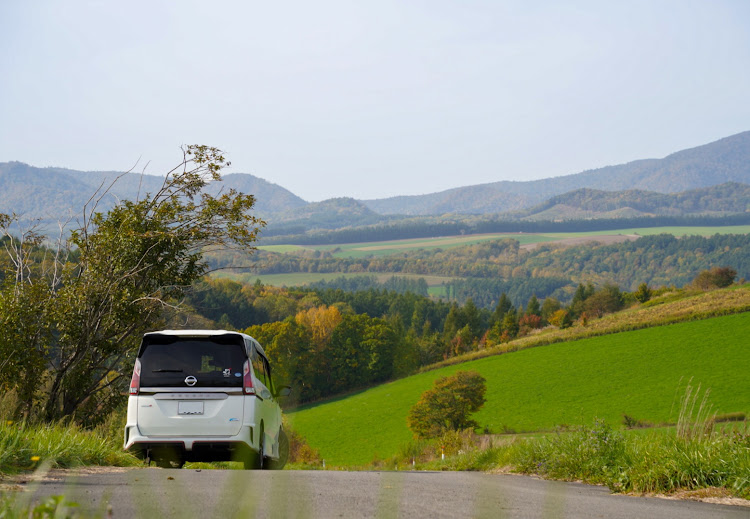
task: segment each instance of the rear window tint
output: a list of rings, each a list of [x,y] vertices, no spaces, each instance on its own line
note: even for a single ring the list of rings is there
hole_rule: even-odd
[[[141,387],[188,387],[184,380],[190,375],[198,380],[193,387],[242,387],[242,367],[246,358],[241,336],[230,335],[191,338],[163,335],[145,336],[140,352],[141,368]]]

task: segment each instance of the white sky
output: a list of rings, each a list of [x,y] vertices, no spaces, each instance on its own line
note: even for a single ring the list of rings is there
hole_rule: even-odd
[[[57,166],[83,170],[127,170],[139,159],[150,174],[160,174],[178,161],[180,144],[199,143],[221,147],[233,162],[230,172],[248,172],[280,185],[311,202],[341,195],[364,199],[434,192],[454,187],[497,181],[545,178],[643,158],[659,157],[750,129],[750,0],[630,0],[626,1],[464,0],[295,0],[285,1],[173,0],[84,1],[80,0],[0,0],[0,161],[18,160],[37,166]]]

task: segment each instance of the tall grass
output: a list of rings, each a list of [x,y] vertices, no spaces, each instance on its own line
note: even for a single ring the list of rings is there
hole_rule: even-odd
[[[678,490],[690,490],[712,487],[723,487],[739,497],[750,498],[750,431],[745,427],[701,437],[684,438],[673,434],[661,434],[654,432],[644,435],[623,435],[610,429],[606,424],[597,423],[589,427],[582,427],[574,432],[531,441],[519,442],[511,458],[513,465],[522,473],[537,474],[555,479],[576,480],[607,485],[612,491],[643,493],[668,493]]]
[[[750,500],[750,428],[746,422],[716,427],[708,400],[708,392],[688,385],[681,402],[678,424],[674,428],[643,431],[619,430],[597,418],[592,424],[530,437],[482,437],[467,431],[460,433],[448,433],[444,437],[429,441],[414,441],[403,446],[396,455],[386,461],[374,461],[370,467],[390,469],[411,467],[430,470],[468,470],[517,472],[537,475],[547,478],[607,485],[614,492],[645,493],[670,493],[680,490],[721,489],[720,495],[729,494]]]
[[[644,435],[625,436],[598,420],[592,427],[582,427],[570,434],[559,434],[543,439],[520,444],[514,461],[521,472],[539,474],[558,479],[578,479],[589,482],[606,484],[611,490],[642,493],[668,493],[679,489],[690,490],[712,487],[723,487],[740,497],[750,498],[750,429],[745,422],[737,426],[718,429],[708,399],[710,392],[688,384],[682,397],[678,422],[672,434],[654,431]]]
[[[689,382],[682,397],[678,421],[676,427],[676,437],[685,441],[700,440],[711,435],[714,430],[715,422],[715,413],[712,413],[712,405],[708,404],[708,399],[711,389],[707,389],[700,400],[700,383],[695,389]]]
[[[3,413],[0,417],[0,475],[34,469],[42,463],[47,463],[52,467],[72,467],[86,465],[105,465],[132,466],[140,463],[137,459],[124,451],[116,439],[99,431],[85,430],[74,424],[60,423],[41,423],[37,424],[13,420],[8,411],[15,408],[13,403],[14,395],[10,393],[0,397],[0,409]]]
[[[6,496],[0,495],[0,519],[69,519],[81,517],[76,510],[78,504],[67,500],[64,496],[51,496],[39,503],[32,504],[30,496],[26,495]],[[91,517],[104,517],[103,513]]]

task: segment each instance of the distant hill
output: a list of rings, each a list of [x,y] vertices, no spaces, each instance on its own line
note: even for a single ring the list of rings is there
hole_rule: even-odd
[[[98,190],[113,186],[108,196],[104,197],[98,207],[102,210],[110,209],[119,199],[135,199],[140,194],[158,191],[165,177],[132,173],[110,172],[86,172],[60,168],[39,168],[18,162],[0,163],[0,212],[15,212],[31,218],[39,218],[53,222],[77,214]],[[234,188],[241,192],[256,195],[255,213],[264,218],[280,213],[306,206],[308,203],[284,188],[249,174],[225,174],[223,184],[213,184],[209,190],[215,192],[221,189]]]
[[[350,227],[380,223],[388,220],[388,217],[377,214],[362,203],[352,198],[335,198],[319,202],[308,204],[276,216],[273,220],[272,226],[285,226],[303,225],[310,229],[335,229],[343,227]]]
[[[706,145],[677,152],[662,159],[640,160],[621,165],[605,167],[576,174],[534,181],[520,182],[505,181],[452,189],[437,193],[415,196],[405,196],[363,201],[372,210],[381,214],[431,215],[449,213],[476,214],[493,214],[529,208],[554,196],[584,188],[613,191],[630,190],[645,190],[663,193],[673,193],[731,182],[750,184],[750,130]]]
[[[649,159],[587,171],[578,174],[526,182],[507,181],[463,187],[426,195],[359,201],[348,198],[338,198],[316,203],[309,203],[282,187],[249,174],[238,173],[225,175],[223,186],[256,195],[255,214],[269,222],[265,235],[300,234],[312,229],[334,229],[391,222],[406,217],[436,217],[442,220],[447,213],[463,219],[467,215],[500,215],[512,218],[543,219],[633,218],[648,215],[722,214],[747,211],[742,205],[742,197],[747,197],[747,186],[750,182],[750,130],[706,145],[674,153],[663,159]],[[111,172],[86,172],[60,168],[39,168],[18,162],[0,163],[0,212],[14,212],[53,223],[75,216],[100,187],[108,188],[115,178],[120,178],[97,208],[105,211],[120,199],[135,199],[139,193],[156,191],[164,180],[161,176]],[[736,184],[705,194],[685,194],[683,198],[672,199],[665,195],[715,186],[728,183]]]
[[[688,215],[721,216],[746,212],[750,211],[750,185],[733,182],[729,182],[721,185],[691,190],[680,193],[667,194],[641,190],[605,191],[585,188],[553,197],[541,204],[517,214],[523,219],[532,220],[564,220],[590,218],[633,218],[647,216],[681,216]]]

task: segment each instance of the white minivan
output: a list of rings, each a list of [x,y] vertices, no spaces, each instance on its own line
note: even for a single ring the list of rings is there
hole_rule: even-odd
[[[288,439],[282,428],[282,418],[278,398],[289,394],[289,386],[275,389],[268,360],[260,344],[250,336],[242,333],[222,330],[165,330],[145,334],[138,352],[132,376],[124,438],[124,448],[149,463],[153,460],[160,467],[181,467],[187,461],[242,461],[245,468],[282,468],[287,460],[289,448]]]

